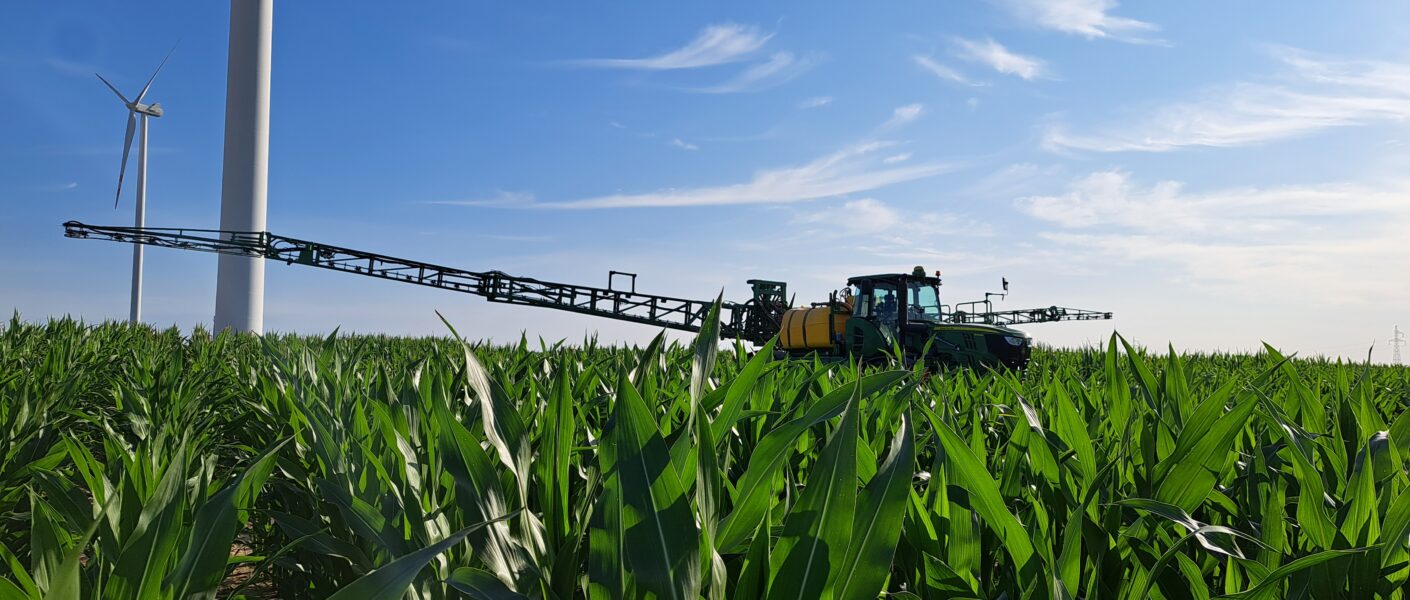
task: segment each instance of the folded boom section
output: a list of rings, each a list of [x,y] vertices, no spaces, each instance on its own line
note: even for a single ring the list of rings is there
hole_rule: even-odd
[[[1108,320],[1112,318],[1112,312],[1105,312],[1053,306],[1042,308],[996,311],[971,312],[957,311],[947,316],[949,321],[959,323],[981,323],[1007,326],[1062,321]]]

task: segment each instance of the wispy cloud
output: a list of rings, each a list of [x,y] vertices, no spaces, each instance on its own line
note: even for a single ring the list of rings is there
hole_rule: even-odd
[[[852,145],[800,166],[770,169],[757,172],[750,180],[735,184],[669,189],[637,194],[621,194],[562,201],[536,201],[530,193],[501,193],[499,197],[486,200],[442,201],[435,204],[551,209],[595,209],[791,203],[837,197],[870,191],[894,184],[930,177],[959,168],[954,164],[934,162],[888,167],[878,153],[893,143],[874,141]]]
[[[1126,151],[1160,152],[1191,146],[1232,147],[1300,136],[1329,128],[1410,120],[1410,64],[1363,60],[1330,60],[1292,49],[1275,47],[1271,52],[1282,63],[1285,71],[1278,80],[1240,83],[1207,92],[1199,99],[1158,107],[1138,121],[1103,128],[1094,133],[1074,134],[1061,124],[1048,128],[1043,144],[1050,149],[1075,149],[1107,152]]]
[[[798,107],[801,109],[810,109],[823,107],[832,103],[834,98],[830,96],[814,96],[806,99],[799,103]]]
[[[881,161],[885,164],[894,164],[907,161],[914,155],[908,152],[906,153],[901,153],[887,156]]]
[[[477,198],[458,200],[445,200],[427,201],[425,204],[453,206],[471,206],[476,207],[521,208],[533,206],[536,199],[532,192],[524,191],[509,191],[501,190],[486,198]]]
[[[697,68],[732,63],[746,60],[772,37],[772,33],[763,33],[757,27],[732,23],[709,25],[701,30],[693,40],[680,48],[654,56],[639,58],[610,58],[574,60],[570,63],[586,67],[649,70],[671,70]]]
[[[1165,181],[1143,187],[1122,170],[1093,173],[1072,183],[1065,194],[1028,197],[1016,201],[1019,210],[1060,228],[1042,236],[1059,244],[1095,253],[1096,259],[1125,262],[1160,261],[1175,264],[1180,278],[1199,282],[1234,286],[1266,294],[1273,290],[1338,303],[1377,293],[1403,298],[1410,293],[1410,270],[1403,258],[1403,231],[1410,226],[1410,181],[1233,188],[1190,194],[1181,182]]]
[[[883,125],[883,127],[891,127],[900,125],[911,122],[923,115],[925,111],[924,105],[920,103],[913,103],[894,108],[892,115]]]
[[[751,63],[732,78],[721,83],[705,86],[679,87],[684,91],[721,94],[759,91],[782,84],[809,70],[820,61],[822,55],[810,54],[801,56],[789,51],[778,51],[760,58],[760,51],[772,37],[774,33],[764,33],[757,26],[726,23],[709,26],[700,31],[694,39],[683,47],[658,55],[641,58],[606,58],[570,60],[567,64],[591,68],[667,71],[693,69],[745,62]]]
[[[39,185],[30,186],[28,189],[32,191],[47,192],[56,192],[73,190],[78,188],[79,184],[76,182],[68,182],[64,183]]]
[[[796,57],[792,52],[782,51],[773,54],[767,61],[750,66],[734,78],[721,84],[697,89],[697,91],[708,93],[734,93],[758,91],[779,85],[792,79],[812,68],[818,62],[815,56]]]
[[[951,67],[940,63],[931,57],[926,55],[917,54],[912,56],[913,61],[924,70],[941,79],[968,86],[977,87],[989,86],[989,82],[975,81],[970,79]]]
[[[679,138],[673,138],[671,141],[671,145],[681,149],[692,151],[700,149],[698,145],[684,141]]]
[[[966,60],[987,66],[1003,74],[1016,76],[1026,80],[1032,80],[1048,76],[1048,70],[1044,60],[1012,52],[1001,44],[988,37],[981,41],[962,38],[954,38],[954,42],[957,47],[959,56]]]
[[[791,224],[808,227],[807,236],[815,239],[819,236],[836,237],[877,236],[878,239],[866,240],[867,248],[874,250],[890,246],[889,242],[898,242],[942,235],[987,235],[992,232],[989,227],[957,214],[931,211],[898,210],[875,197],[847,201],[838,206],[800,211],[790,220]]]
[[[1015,16],[1036,26],[1092,39],[1107,38],[1136,43],[1163,43],[1163,41],[1144,36],[1160,29],[1155,24],[1110,14],[1117,6],[1116,0],[999,0],[1000,4]]]

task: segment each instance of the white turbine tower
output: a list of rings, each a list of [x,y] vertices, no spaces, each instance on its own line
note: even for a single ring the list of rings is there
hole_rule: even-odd
[[[266,227],[266,194],[267,190],[273,0],[231,0],[220,224],[220,229],[228,231],[263,231]],[[236,332],[262,333],[263,327],[264,265],[261,258],[221,255],[218,260],[214,325],[214,332],[230,329]]]
[[[146,104],[142,103],[154,80],[171,55],[170,51],[135,98],[131,101],[102,76],[95,73],[98,78],[121,99],[128,111],[127,125],[114,208],[118,208],[128,159],[138,119],[140,114],[140,132],[138,152],[138,166],[136,188],[135,227],[144,227],[147,162],[148,117],[162,117],[163,111],[159,103]],[[135,324],[141,321],[141,295],[144,245],[134,243],[131,292],[130,321]]]

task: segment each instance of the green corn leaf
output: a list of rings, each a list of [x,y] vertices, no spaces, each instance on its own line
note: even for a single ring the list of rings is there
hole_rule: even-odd
[[[1206,429],[1194,432],[1189,425],[1181,434],[1182,441],[1188,433],[1196,439],[1188,453],[1176,458],[1167,458],[1166,463],[1175,463],[1157,489],[1156,498],[1187,511],[1192,510],[1202,502],[1213,488],[1219,471],[1223,466],[1237,437],[1245,427],[1257,404],[1255,398],[1249,394],[1243,394],[1236,400],[1233,409],[1222,415]],[[1217,394],[1205,403],[1218,401]]]
[[[853,396],[846,405],[841,422],[831,435],[811,471],[805,489],[784,519],[782,533],[773,550],[771,570],[773,574],[768,596],[769,600],[832,597],[834,590],[832,585],[841,571],[854,525],[857,490],[857,458],[860,383],[851,386]]]
[[[456,568],[447,582],[450,586],[473,600],[526,600],[527,597],[511,590],[499,579],[495,575],[483,570],[467,567]]]
[[[1016,571],[1023,577],[1028,574],[1035,551],[1031,538],[1023,525],[1004,503],[997,484],[984,464],[961,438],[928,409],[922,407],[930,421],[946,454],[955,482],[969,494],[970,505],[999,536],[1004,548],[1013,560]]]
[[[572,533],[570,502],[570,469],[573,457],[573,447],[578,425],[574,417],[570,375],[561,364],[554,374],[552,388],[546,413],[547,423],[540,441],[540,452],[543,456],[537,462],[539,479],[542,483],[540,504],[543,506],[551,543],[560,544]]]
[[[229,484],[206,501],[196,513],[189,537],[178,564],[166,584],[175,589],[177,598],[214,598],[217,588],[224,577],[231,546],[235,536],[239,520],[238,511],[247,507],[237,506],[237,498],[245,485],[261,485],[272,469],[275,455],[290,440],[286,438],[274,444],[258,457]]]
[[[326,556],[344,559],[362,571],[370,569],[373,563],[357,546],[344,540],[335,538],[328,534],[327,530],[301,517],[278,511],[268,511],[277,528],[291,539],[299,539],[317,552]]]
[[[691,415],[695,414],[695,409],[706,392],[706,385],[714,368],[719,345],[720,313],[723,296],[722,292],[711,306],[704,321],[700,324],[700,329],[695,339],[690,383]]]
[[[1147,499],[1133,498],[1116,501],[1118,505],[1128,506],[1149,512],[1179,525],[1185,529],[1188,535],[1197,541],[1206,549],[1217,554],[1243,559],[1243,552],[1233,543],[1210,536],[1209,534],[1219,534],[1223,536],[1242,538],[1260,546],[1261,541],[1250,535],[1225,527],[1204,524],[1196,520],[1179,507],[1165,503]]]
[[[624,540],[624,550],[631,574],[636,582],[662,599],[681,600],[697,596],[700,583],[699,534],[683,487],[674,468],[670,464],[668,449],[642,398],[624,374],[619,381],[613,438],[616,445],[618,474],[621,480]]]
[[[909,413],[902,413],[900,428],[893,440],[885,461],[861,493],[857,502],[857,515],[846,555],[839,567],[835,597],[841,600],[876,598],[890,572],[886,566],[891,564],[907,507],[907,499],[914,470],[915,450],[911,419]]]
[[[117,561],[113,576],[107,583],[105,593],[111,597],[131,598],[135,600],[159,600],[163,594],[162,587],[171,559],[181,540],[179,527],[184,517],[185,502],[178,495],[186,490],[185,483],[187,464],[184,445],[180,445],[176,454],[166,465],[148,501],[141,505],[136,524]]]
[[[51,574],[58,570],[65,557],[64,548],[70,540],[67,531],[53,508],[35,492],[30,492],[30,517],[29,546],[31,557],[30,572],[41,589],[50,587]]]
[[[5,578],[0,578],[0,600],[32,600],[30,596],[16,584]]]
[[[596,454],[596,459],[599,476],[603,481],[591,518],[588,540],[589,544],[588,561],[588,596],[594,600],[614,600],[627,597],[628,580],[626,570],[622,516],[624,510],[621,477],[617,459],[617,444],[609,439],[599,444]]]
[[[1296,513],[1298,523],[1317,548],[1330,549],[1334,543],[1335,527],[1325,505],[1326,489],[1322,471],[1314,465],[1310,448],[1311,442],[1292,426],[1275,418],[1276,424],[1269,428],[1283,440],[1288,447],[1288,454],[1292,457],[1295,476],[1300,488],[1299,497]]]
[[[102,519],[94,519],[82,536],[69,550],[57,569],[50,576],[48,589],[43,595],[42,600],[79,600],[84,597],[82,593],[82,579],[80,570],[83,557],[94,535],[102,523]],[[106,510],[107,506],[103,506],[98,512],[102,515]],[[114,499],[109,499],[110,504]]]
[[[525,427],[511,405],[500,394],[496,394],[488,371],[476,356],[469,345],[461,340],[464,359],[464,372],[467,384],[475,394],[487,440],[495,449],[501,461],[513,474],[522,499],[528,484],[528,473],[523,472],[528,468],[531,458]],[[456,332],[442,315],[442,320],[451,331]]]
[[[494,522],[512,517],[516,513],[491,521],[480,522],[460,530],[443,540],[395,559],[386,565],[366,574],[329,596],[327,600],[401,600],[418,575],[433,559],[462,541],[469,534]]]
[[[721,552],[730,552],[742,544],[754,530],[772,503],[772,492],[777,474],[798,436],[811,427],[834,416],[843,410],[854,390],[844,388],[830,392],[810,407],[802,416],[777,427],[764,436],[751,452],[748,467],[737,485],[733,511],[723,522],[717,547]],[[860,381],[860,398],[864,399],[895,384],[908,375],[909,371],[890,371],[863,377]]]
[[[445,469],[452,477],[456,492],[455,502],[467,519],[475,521],[493,521],[486,527],[473,532],[467,537],[476,553],[482,556],[484,564],[504,581],[515,581],[527,569],[529,560],[520,546],[514,543],[508,524],[498,519],[510,512],[501,481],[492,466],[492,460],[472,433],[461,423],[456,420],[444,406],[437,406],[434,410]]]
[[[761,522],[751,541],[747,552],[744,556],[739,578],[735,581],[732,597],[738,600],[762,600],[767,594],[770,575],[771,550],[773,541],[770,537],[769,520],[767,516]]]
[[[41,594],[39,589],[27,571],[20,563],[18,558],[4,544],[0,544],[0,558],[3,558],[5,564],[9,569],[7,576],[14,579],[12,583],[20,588],[26,599],[39,598]]]
[[[710,424],[702,406],[696,405],[697,417],[695,424],[696,444],[701,450],[697,452],[697,462],[695,472],[695,495],[697,519],[701,527],[701,552],[704,559],[702,569],[708,576],[709,600],[724,600],[727,585],[728,571],[723,558],[715,548],[715,540],[719,522],[719,505],[723,496],[723,483],[724,476],[719,467],[718,458],[713,450],[716,444],[711,434]]]
[[[1155,377],[1142,357],[1125,339],[1118,336],[1126,352],[1127,363],[1136,377],[1137,386],[1150,409],[1159,417],[1163,417],[1164,408],[1161,404],[1158,395],[1162,390]]]
[[[1391,550],[1397,548],[1410,549],[1410,489],[1405,489],[1400,492],[1391,503],[1386,513],[1382,533],[1383,555],[1388,562],[1394,554]],[[1389,566],[1385,564],[1381,566]]]
[[[1314,553],[1294,560],[1272,571],[1253,587],[1245,591],[1227,596],[1239,600],[1270,600],[1277,597],[1283,581],[1294,574],[1329,561],[1344,557],[1354,556],[1367,552],[1370,548],[1355,548],[1351,549],[1326,550]]]
[[[722,440],[728,431],[733,428],[743,413],[746,402],[766,368],[773,363],[773,352],[777,338],[772,338],[759,349],[746,365],[729,383],[718,414],[711,424],[713,439]]]

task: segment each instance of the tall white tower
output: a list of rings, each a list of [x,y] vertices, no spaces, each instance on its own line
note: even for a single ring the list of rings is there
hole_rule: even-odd
[[[273,0],[231,0],[231,5],[220,229],[239,231],[263,231],[266,227],[266,207]],[[238,332],[263,333],[264,259],[220,254],[219,259],[214,325],[215,332],[228,328]]]

